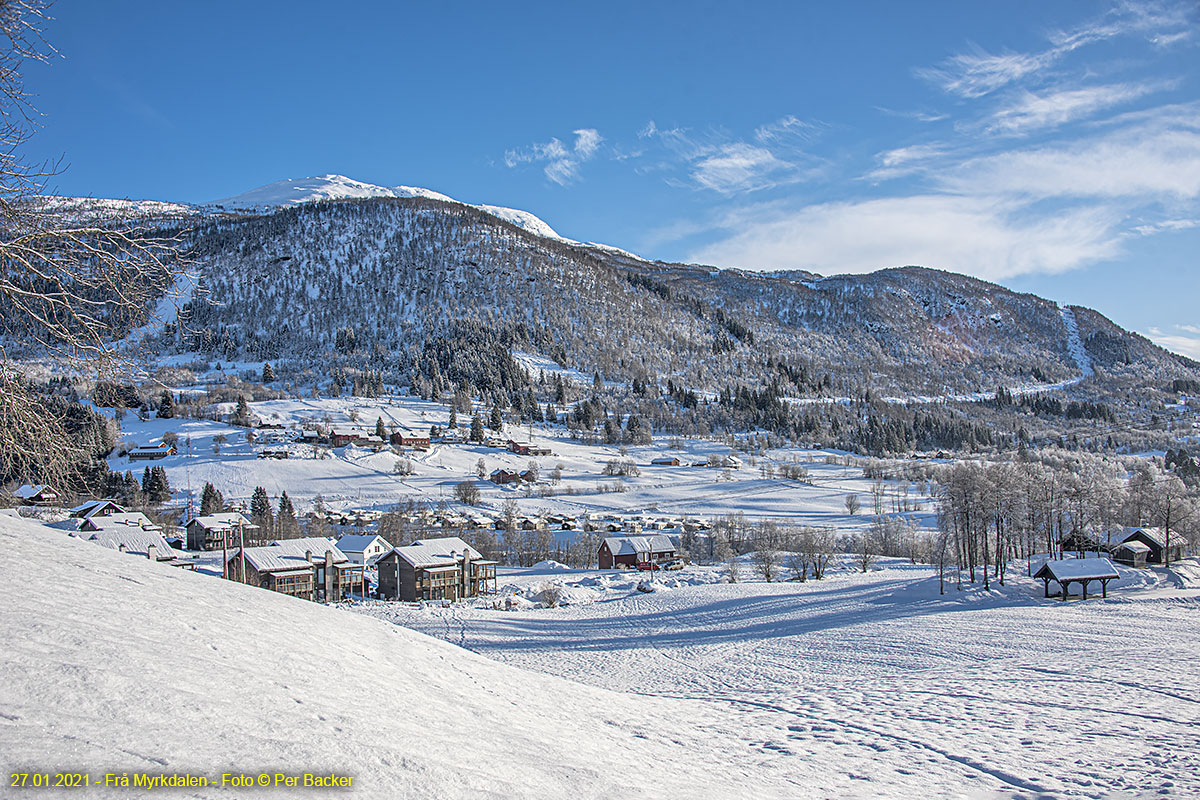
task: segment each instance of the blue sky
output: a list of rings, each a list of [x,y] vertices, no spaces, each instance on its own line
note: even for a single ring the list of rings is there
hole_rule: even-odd
[[[336,173],[373,184],[425,186],[461,200],[529,209],[566,236],[618,245],[649,257],[760,269],[803,268],[830,275],[913,263],[964,272],[1065,302],[1087,305],[1175,349],[1200,358],[1200,12],[1194,2],[648,3],[373,3],[85,2],[60,0],[45,32],[62,57],[26,70],[43,125],[28,147],[35,158],[63,159],[67,168],[51,186],[63,194],[200,201],[230,196],[279,179]]]

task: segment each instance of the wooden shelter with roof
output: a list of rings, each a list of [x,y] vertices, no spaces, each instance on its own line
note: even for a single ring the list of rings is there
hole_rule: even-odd
[[[1088,584],[1093,581],[1100,582],[1102,589],[1102,597],[1107,598],[1107,582],[1120,578],[1112,562],[1105,558],[1073,558],[1069,559],[1047,561],[1034,573],[1033,578],[1043,579],[1046,599],[1050,597],[1049,584],[1052,580],[1059,584],[1061,591],[1061,599],[1065,601],[1070,594],[1070,584],[1079,583],[1082,588],[1082,598],[1087,600]]]

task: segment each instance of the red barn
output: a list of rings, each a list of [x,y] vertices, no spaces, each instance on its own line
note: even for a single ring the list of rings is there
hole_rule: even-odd
[[[611,569],[621,567],[633,568],[642,563],[656,563],[674,559],[677,555],[676,547],[670,538],[662,533],[657,535],[606,537],[602,540],[598,552],[598,564],[600,569]]]

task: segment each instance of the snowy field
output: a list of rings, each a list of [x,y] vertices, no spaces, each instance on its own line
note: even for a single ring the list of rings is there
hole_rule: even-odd
[[[861,469],[825,462],[845,455],[834,450],[772,449],[754,462],[742,452],[743,467],[731,470],[689,465],[736,452],[728,444],[702,439],[674,440],[658,436],[651,445],[627,447],[625,457],[618,446],[573,441],[561,425],[505,426],[504,437],[550,449],[554,455],[533,458],[478,444],[434,444],[428,452],[409,450],[399,457],[386,448],[378,453],[354,445],[325,451],[326,457],[317,459],[313,446],[296,443],[269,443],[269,438],[292,439],[304,424],[324,423],[374,432],[376,420],[382,419],[386,428],[426,437],[432,425],[446,427],[450,411],[444,405],[405,397],[374,400],[363,398],[291,399],[250,404],[261,421],[287,426],[283,431],[259,432],[259,442],[247,442],[244,429],[209,420],[172,418],[141,421],[129,414],[123,422],[122,441],[127,445],[155,444],[169,431],[179,434],[178,454],[153,463],[165,466],[177,503],[185,503],[189,485],[196,499],[205,482],[212,482],[228,500],[248,501],[256,486],[263,486],[274,499],[285,490],[302,514],[318,494],[332,509],[387,510],[407,500],[449,504],[461,512],[471,510],[454,501],[454,485],[464,480],[475,480],[478,461],[483,460],[485,473],[498,469],[523,470],[534,460],[542,477],[528,492],[514,484],[502,488],[480,479],[481,503],[476,510],[497,515],[507,499],[516,499],[521,514],[648,513],[708,518],[742,511],[751,518],[776,518],[800,524],[854,528],[868,524],[869,514],[847,515],[844,504],[846,494],[859,493],[863,509],[870,507],[870,481],[861,478]],[[917,524],[932,525],[932,501],[911,484],[910,499],[920,507],[910,514]],[[607,462],[627,457],[636,463],[641,475],[620,478],[603,474]],[[779,478],[779,467],[797,462],[809,472],[809,483]],[[140,473],[145,465],[115,454],[108,460],[112,470]],[[289,449],[287,460],[257,458],[262,449]],[[653,458],[677,456],[684,466],[651,465]],[[396,475],[396,462],[402,458],[412,463],[413,475]],[[561,464],[563,477],[555,484],[550,475]],[[215,436],[227,438],[215,453]],[[774,477],[764,477],[764,465],[774,470]],[[465,431],[469,417],[458,420]]]
[[[557,798],[743,796],[783,798],[800,796],[799,774],[739,741],[740,713],[699,702],[650,699],[596,688],[502,664],[383,621],[146,561],[22,520],[0,515],[0,580],[13,589],[0,606],[0,675],[0,751],[6,772],[88,772],[91,789],[27,790],[18,797],[172,797]],[[201,788],[152,792],[96,786],[106,774],[203,775],[219,786],[222,773],[257,774],[351,775],[351,790],[316,791]],[[54,565],[54,586],[29,586],[30,563]]]
[[[747,567],[739,584],[721,583],[717,567],[665,574],[648,595],[634,588],[645,575],[547,568],[501,572],[502,590],[518,593],[520,607],[556,581],[568,606],[507,611],[479,607],[367,603],[357,610],[438,637],[508,664],[642,697],[684,699],[739,712],[732,735],[807,788],[800,795],[1084,797],[1200,796],[1200,568],[1193,558],[1172,572],[1123,569],[1105,601],[1043,599],[1041,582],[1024,577],[1024,569],[987,595],[977,588],[940,594],[930,568],[887,559],[880,569],[861,575],[846,561],[821,582],[767,584],[753,579]]]

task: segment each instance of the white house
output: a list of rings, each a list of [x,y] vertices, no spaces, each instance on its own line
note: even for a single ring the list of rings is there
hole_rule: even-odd
[[[381,556],[391,550],[392,546],[381,537],[377,535],[361,535],[349,534],[338,538],[337,547],[351,562],[362,565],[371,565]]]

